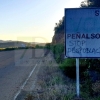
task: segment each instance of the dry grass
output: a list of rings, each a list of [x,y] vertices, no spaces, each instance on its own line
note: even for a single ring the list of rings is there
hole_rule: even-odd
[[[83,99],[82,98],[78,99],[76,99],[74,98],[76,93],[76,88],[75,83],[76,85],[75,81],[65,76],[64,75],[59,68],[57,64],[53,58],[48,55],[48,57],[44,58],[42,61],[42,66],[39,72],[37,77],[37,81],[36,85],[35,90],[31,92],[32,93],[26,96],[28,97],[24,100],[83,100]],[[93,87],[92,86],[93,90],[97,93],[100,93],[100,81],[98,81],[92,85]],[[95,100],[100,100],[100,99],[99,95],[98,97],[94,96],[96,97],[91,97],[87,96],[87,90],[85,95],[84,93],[80,94],[85,98],[84,100]],[[52,59],[49,59],[50,58]]]
[[[50,60],[50,54],[49,56],[48,54],[48,56],[49,58],[44,59],[43,58],[42,65],[42,66],[39,73],[38,72],[37,83],[35,89],[35,91],[32,91],[31,96],[30,95],[26,96],[29,97],[24,100],[28,100],[72,100],[72,99],[75,94],[75,82],[72,80],[64,76],[61,71],[58,67],[58,66],[54,60],[55,59]],[[45,59],[49,59],[48,61]],[[32,99],[29,99],[30,98]]]

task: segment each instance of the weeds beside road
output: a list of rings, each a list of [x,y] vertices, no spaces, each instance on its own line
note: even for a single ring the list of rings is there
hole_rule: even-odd
[[[27,95],[25,99],[26,100],[72,100],[72,99],[75,94],[75,81],[63,75],[63,74],[59,68],[57,63],[55,61],[52,55],[49,53],[47,56],[42,59],[41,67],[37,77],[37,81],[35,87],[35,88],[31,93],[30,95],[30,93],[28,94]]]

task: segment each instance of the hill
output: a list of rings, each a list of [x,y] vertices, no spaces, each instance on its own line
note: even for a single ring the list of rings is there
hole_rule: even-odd
[[[9,41],[0,40],[0,48],[12,48],[25,47],[35,47],[37,45],[41,46],[45,46],[45,43],[41,43],[29,42],[17,41],[13,41],[9,40]]]

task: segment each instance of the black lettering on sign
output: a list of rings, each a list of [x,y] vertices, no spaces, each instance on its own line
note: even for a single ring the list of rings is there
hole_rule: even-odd
[[[85,45],[86,43],[86,41],[82,40],[83,41],[75,40],[77,41],[72,40],[70,41],[69,42],[69,46],[75,46],[76,48],[76,46],[80,47]]]
[[[95,10],[95,16],[99,16],[99,10]]]

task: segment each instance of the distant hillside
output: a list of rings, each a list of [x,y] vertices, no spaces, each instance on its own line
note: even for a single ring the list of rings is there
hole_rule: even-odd
[[[1,40],[0,39],[0,43],[5,43],[7,41]]]
[[[17,42],[4,42],[0,43],[0,48],[9,48],[13,47],[17,47],[19,46],[15,44],[17,44]]]
[[[0,40],[0,48],[8,48],[17,47],[21,47],[24,46],[22,47],[26,46],[30,46],[31,44],[26,42],[20,41],[6,41]]]
[[[16,41],[10,41],[12,40],[6,41],[0,40],[0,48],[7,48],[20,47],[35,47],[37,45],[41,46],[45,46],[45,43],[40,43],[30,42]]]

